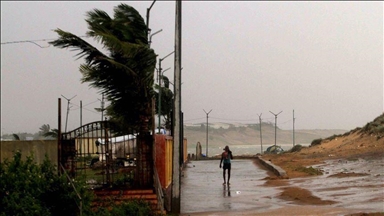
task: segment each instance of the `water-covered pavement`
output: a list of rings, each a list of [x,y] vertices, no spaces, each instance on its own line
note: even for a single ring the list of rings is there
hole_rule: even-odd
[[[266,171],[254,165],[253,161],[249,159],[232,160],[232,167],[231,184],[228,186],[223,186],[222,169],[219,168],[219,160],[191,161],[183,171],[183,176],[181,182],[181,214],[185,215],[204,212],[229,212],[224,215],[235,215],[241,211],[253,211],[254,213],[271,212],[281,209],[288,208],[296,208],[299,206],[303,211],[307,208],[294,203],[277,198],[283,189],[279,187],[270,187],[263,185],[265,182],[264,178],[268,176]],[[332,200],[338,203],[327,206],[312,206],[310,210],[330,208],[329,210],[315,215],[345,215],[360,212],[384,212],[384,158],[383,160],[369,161],[360,160],[354,161],[344,161],[340,160],[332,161],[328,161],[324,164],[315,167],[324,170],[324,175],[311,178],[288,179],[288,186],[295,186],[309,190],[316,196],[324,200]],[[342,177],[333,175],[341,172],[353,174]],[[302,212],[299,212],[298,215],[306,215]]]
[[[263,178],[268,176],[266,171],[261,169],[254,165],[252,160],[240,159],[242,160],[232,160],[232,169],[230,185],[223,185],[222,169],[219,168],[219,160],[191,161],[184,170],[181,182],[181,213],[223,211],[230,211],[266,208],[270,209],[277,208],[276,204],[281,201],[272,198],[281,191],[272,187],[261,186],[266,182]]]
[[[322,170],[324,174],[313,178],[301,178],[289,180],[290,185],[296,186],[310,190],[312,194],[324,200],[330,200],[338,202],[332,206],[353,209],[358,209],[367,212],[384,212],[384,159],[378,160],[370,160],[358,159],[353,161],[349,160],[339,160],[330,160],[323,164],[315,166],[314,167]]]

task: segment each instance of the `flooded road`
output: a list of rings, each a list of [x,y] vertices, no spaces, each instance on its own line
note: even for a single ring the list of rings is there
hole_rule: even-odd
[[[265,182],[264,178],[268,176],[266,171],[258,167],[249,159],[232,160],[231,184],[228,186],[223,186],[222,169],[219,168],[219,160],[191,161],[183,171],[183,176],[181,180],[181,213],[185,215],[202,212],[228,212],[228,215],[237,211],[247,211],[251,210],[255,213],[270,212],[285,208],[295,208],[299,207],[304,210],[308,205],[303,206],[277,198],[282,191],[282,187],[270,187],[263,185]],[[315,167],[324,170],[324,175],[315,177],[291,179],[283,180],[288,182],[288,186],[295,186],[309,190],[313,195],[325,200],[331,200],[338,203],[326,206],[312,206],[312,209],[334,208],[325,215],[345,215],[358,212],[384,212],[384,160],[368,161],[359,159],[355,161],[346,161],[342,160],[328,161],[324,164]],[[324,215],[323,212],[318,215]]]
[[[332,206],[355,209],[360,209],[369,212],[384,212],[384,159],[366,161],[368,160],[359,159],[354,161],[346,160],[330,160],[323,164],[314,167],[323,170],[324,175],[311,178],[303,178],[293,179],[289,181],[291,185],[296,186],[310,190],[314,196],[316,196],[324,200],[332,200],[338,202]]]
[[[275,205],[280,201],[273,198],[281,191],[275,188],[262,186],[265,182],[264,178],[268,176],[266,171],[261,169],[254,165],[252,160],[232,160],[232,167],[230,185],[222,185],[223,181],[222,170],[219,166],[219,160],[214,160],[192,161],[188,164],[184,171],[184,175],[181,181],[181,213],[203,212],[218,211],[228,211],[245,210],[259,208],[269,208],[267,209],[279,208]]]

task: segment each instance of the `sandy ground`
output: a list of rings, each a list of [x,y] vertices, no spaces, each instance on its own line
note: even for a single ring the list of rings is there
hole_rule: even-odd
[[[282,191],[279,198],[290,201],[296,206],[284,206],[281,208],[262,213],[250,210],[236,212],[236,215],[347,215],[351,216],[364,215],[371,216],[384,215],[384,184],[382,176],[384,176],[384,138],[380,138],[355,132],[347,136],[337,138],[330,141],[326,141],[318,145],[310,147],[304,148],[297,152],[287,153],[276,155],[268,154],[262,155],[262,158],[269,161],[285,170],[288,176],[284,179],[277,176],[270,172],[265,185],[267,187],[280,187]],[[376,203],[383,203],[382,208],[379,206],[376,211],[365,212],[364,208],[356,214],[356,208],[352,209],[348,208],[348,202],[343,206],[335,206],[336,201],[312,194],[310,190],[300,187],[297,183],[303,181],[302,179],[311,178],[314,180],[334,182],[338,184],[336,179],[340,178],[361,177],[355,181],[364,181],[364,187],[369,188],[379,188],[379,197],[372,201]],[[347,163],[349,162],[357,162],[351,163],[355,170],[354,172],[337,172],[327,176],[333,179],[321,179],[322,174],[327,171],[330,166],[335,166],[341,163]],[[204,212],[200,213],[186,214],[191,216],[216,215],[233,215],[233,212]],[[329,184],[329,188],[321,188],[322,191],[331,191],[337,189],[335,185]],[[372,176],[370,167],[378,173]],[[343,190],[347,190],[349,186],[344,186]],[[380,177],[379,183],[375,178]],[[311,189],[311,184],[306,187]],[[355,165],[358,161],[358,167]],[[261,165],[254,162],[259,166]]]

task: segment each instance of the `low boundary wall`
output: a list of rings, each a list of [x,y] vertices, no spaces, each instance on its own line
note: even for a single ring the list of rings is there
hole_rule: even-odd
[[[286,170],[284,170],[280,167],[276,165],[275,166],[272,162],[262,159],[262,157],[261,156],[257,156],[256,159],[260,161],[260,163],[268,169],[275,173],[276,175],[281,177],[286,178],[288,177],[285,171]]]
[[[23,141],[0,141],[0,162],[3,162],[5,159],[12,160],[14,155],[14,152],[19,151],[21,152],[22,159],[27,159],[25,158],[33,153],[34,157],[34,161],[40,165],[44,160],[46,154],[53,165],[54,164],[57,165],[58,158],[57,149],[57,140],[35,140],[27,141],[21,140]]]

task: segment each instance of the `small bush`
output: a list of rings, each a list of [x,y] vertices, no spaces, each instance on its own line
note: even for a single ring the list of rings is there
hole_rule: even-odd
[[[317,139],[316,139],[312,141],[310,146],[313,146],[321,144],[321,142],[324,140],[321,138]]]
[[[139,199],[138,199],[130,201],[126,201],[120,204],[116,204],[112,202],[107,206],[109,207],[100,207],[95,211],[95,215],[106,216],[148,216],[155,215],[152,211],[149,202]]]
[[[335,134],[331,136],[325,139],[328,139],[326,140],[332,141],[334,139],[338,137],[340,137],[340,135],[337,135]]]
[[[25,161],[21,159],[21,152],[15,152],[12,162],[7,160],[0,164],[0,215],[42,215],[46,216],[53,215],[76,215],[79,211],[76,204],[77,198],[76,194],[64,175],[59,176],[56,167],[52,165],[47,156],[41,165],[34,162],[33,154],[27,157]],[[88,210],[87,207],[90,203],[92,196],[88,192],[80,181],[77,181],[75,185],[83,200],[84,207],[83,212]]]
[[[298,152],[303,148],[302,145],[298,144],[296,145],[289,151],[294,152]]]
[[[380,134],[380,133],[384,134],[384,125],[382,125],[378,126],[375,130],[375,132]]]

